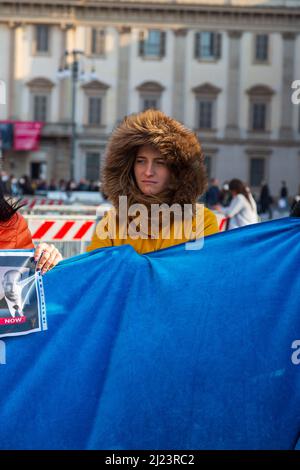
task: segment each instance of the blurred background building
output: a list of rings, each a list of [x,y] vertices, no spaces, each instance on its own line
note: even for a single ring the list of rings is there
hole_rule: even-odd
[[[297,194],[300,181],[300,105],[292,104],[292,82],[300,77],[300,0],[115,0],[54,0],[28,0],[24,1],[0,0],[0,79],[6,83],[6,105],[0,105],[0,119],[3,124],[11,124],[20,137],[18,144],[3,146],[3,168],[17,177],[26,174],[33,179],[57,180],[63,178],[98,180],[106,144],[113,127],[127,114],[150,108],[158,108],[181,121],[198,134],[203,146],[209,175],[222,181],[237,177],[247,182],[254,191],[266,180],[273,194],[278,194],[282,179],[286,181],[291,194]],[[38,123],[42,123],[40,145],[25,144],[29,137],[40,132]]]

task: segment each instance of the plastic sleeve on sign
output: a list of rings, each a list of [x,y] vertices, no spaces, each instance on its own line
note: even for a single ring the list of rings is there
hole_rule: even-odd
[[[48,328],[47,322],[46,305],[44,292],[43,281],[42,276],[40,272],[36,272],[37,288],[40,316],[41,326],[41,330],[47,330]]]

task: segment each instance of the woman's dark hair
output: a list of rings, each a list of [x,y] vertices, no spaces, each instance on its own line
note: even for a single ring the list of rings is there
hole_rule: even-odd
[[[12,218],[13,216],[24,204],[21,203],[20,200],[16,201],[14,201],[11,199],[5,199],[3,194],[4,193],[0,192],[0,221],[6,221]]]
[[[246,186],[241,180],[237,179],[232,179],[229,184],[229,189],[230,191],[234,191],[238,194],[243,194],[248,201],[251,207],[253,208],[249,194],[249,191]]]

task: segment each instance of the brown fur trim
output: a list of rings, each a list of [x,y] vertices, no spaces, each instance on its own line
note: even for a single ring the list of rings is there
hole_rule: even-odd
[[[105,166],[103,172],[103,191],[112,202],[114,206],[118,208],[119,196],[124,195],[128,196],[128,206],[135,203],[142,203],[148,205],[152,203],[182,204],[193,204],[206,189],[207,179],[203,155],[200,144],[195,134],[177,121],[156,110],[148,110],[141,113],[127,116],[115,130],[110,138],[107,149]],[[169,189],[157,196],[144,196],[136,185],[133,174],[133,166],[138,148],[144,145],[150,145],[158,150],[171,170],[173,183]]]

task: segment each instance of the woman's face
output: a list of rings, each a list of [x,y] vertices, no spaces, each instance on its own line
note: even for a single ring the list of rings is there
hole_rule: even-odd
[[[161,156],[158,150],[150,146],[146,145],[139,148],[137,154],[134,165],[134,173],[137,185],[141,192],[146,195],[157,195],[168,187],[170,182],[171,173],[164,160]]]

